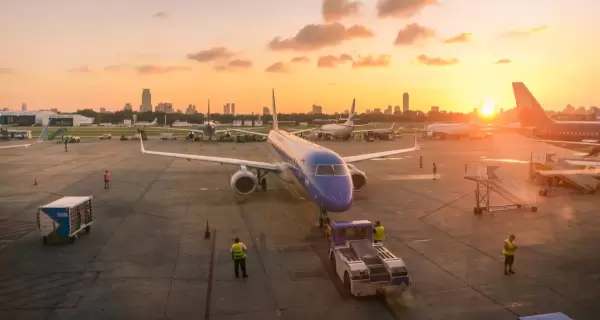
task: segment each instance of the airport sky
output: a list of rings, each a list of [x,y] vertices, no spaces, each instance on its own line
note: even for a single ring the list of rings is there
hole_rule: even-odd
[[[357,99],[357,111],[402,104],[402,92],[409,92],[411,109],[429,110],[433,104],[450,111],[470,111],[487,99],[495,100],[499,107],[507,109],[515,106],[511,81],[523,81],[546,109],[562,109],[568,103],[578,106],[600,105],[600,84],[594,76],[600,73],[599,43],[598,39],[600,2],[591,0],[364,0],[355,2],[343,0],[192,0],[4,0],[0,4],[0,108],[20,109],[21,102],[26,102],[30,109],[55,108],[65,111],[87,108],[117,110],[129,101],[136,111],[141,103],[142,88],[151,88],[153,105],[169,101],[182,111],[190,102],[203,112],[210,97],[214,112],[221,112],[223,103],[234,102],[238,112],[260,112],[263,106],[270,106],[270,89],[275,88],[280,112],[308,112],[313,103],[322,104],[326,113],[347,110],[353,97]]]

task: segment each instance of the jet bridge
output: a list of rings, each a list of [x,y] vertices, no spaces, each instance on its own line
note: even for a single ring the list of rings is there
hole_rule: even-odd
[[[557,187],[563,186],[572,188],[584,194],[594,194],[598,186],[598,180],[592,174],[586,173],[582,166],[571,165],[562,159],[557,160],[554,158],[555,154],[531,152],[529,172],[530,180],[541,183],[543,187],[539,192],[539,196],[547,196],[548,192],[553,190]]]
[[[501,179],[494,173],[500,166],[492,166],[477,163],[473,164],[467,164],[465,168],[465,179],[473,181],[476,183],[475,197],[476,205],[473,212],[479,216],[484,210],[489,212],[492,211],[509,210],[517,208],[528,208],[533,212],[537,212],[537,207],[532,205],[531,201],[527,201],[520,196],[524,190],[511,181]],[[509,202],[508,204],[498,205],[492,205],[490,200],[492,192]]]

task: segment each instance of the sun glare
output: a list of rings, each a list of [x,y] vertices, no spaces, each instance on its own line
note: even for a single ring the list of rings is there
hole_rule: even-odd
[[[480,108],[480,115],[484,117],[493,117],[495,114],[495,103],[491,100],[485,100],[483,104]]]

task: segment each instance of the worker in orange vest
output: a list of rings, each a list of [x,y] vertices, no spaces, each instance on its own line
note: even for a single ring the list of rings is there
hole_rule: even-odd
[[[110,180],[110,174],[107,169],[106,171],[105,169],[104,180],[104,188],[107,189],[109,188]]]

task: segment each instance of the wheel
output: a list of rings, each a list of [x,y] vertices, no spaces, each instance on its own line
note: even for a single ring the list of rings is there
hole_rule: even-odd
[[[75,242],[76,238],[73,236],[69,238],[69,243],[72,244]]]
[[[267,182],[266,178],[262,178],[260,184],[261,188],[263,191],[267,191]]]
[[[332,253],[334,252],[330,253],[330,260],[332,265],[335,271],[336,265],[336,260],[334,254]]]
[[[48,241],[47,236],[43,236],[42,239],[43,245],[47,245],[48,243]]]
[[[91,229],[91,225],[90,227],[89,225],[85,227],[85,231],[86,233],[90,233]]]
[[[351,285],[350,278],[347,272],[345,272],[344,277],[344,283],[343,283],[345,291],[348,295],[352,295],[351,289]]]

